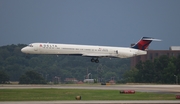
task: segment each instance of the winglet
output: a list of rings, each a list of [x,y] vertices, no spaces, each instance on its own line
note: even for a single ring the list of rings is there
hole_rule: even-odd
[[[149,37],[142,37],[136,44],[131,47],[132,48],[139,49],[140,50],[144,50],[148,48],[149,44],[153,41],[162,41],[160,39],[156,39]]]

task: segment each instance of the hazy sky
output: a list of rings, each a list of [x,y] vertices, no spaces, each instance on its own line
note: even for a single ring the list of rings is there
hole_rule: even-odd
[[[141,37],[145,36],[157,38],[164,40],[160,42],[153,42],[150,47],[152,49],[167,49],[171,46],[180,46],[180,0],[0,0],[0,46],[20,43],[23,44],[27,44],[35,42],[43,42],[64,43],[87,44],[93,45],[124,46],[130,46],[130,44],[138,41]]]

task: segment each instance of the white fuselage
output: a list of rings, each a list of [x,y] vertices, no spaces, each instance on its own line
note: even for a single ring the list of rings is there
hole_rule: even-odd
[[[123,58],[127,58],[139,55],[144,55],[148,53],[145,51],[132,48],[126,47],[118,47],[102,46],[84,45],[67,44],[63,44],[45,43],[33,43],[28,46],[24,47],[21,51],[24,53],[31,54],[50,54],[63,55],[63,54],[70,55],[77,55],[89,57],[112,57]]]

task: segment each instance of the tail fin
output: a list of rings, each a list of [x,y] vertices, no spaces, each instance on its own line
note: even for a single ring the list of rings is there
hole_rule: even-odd
[[[131,47],[132,48],[139,49],[140,50],[144,50],[148,48],[149,44],[153,41],[160,41],[162,40],[152,38],[150,37],[141,37],[143,38],[136,43],[136,44]]]

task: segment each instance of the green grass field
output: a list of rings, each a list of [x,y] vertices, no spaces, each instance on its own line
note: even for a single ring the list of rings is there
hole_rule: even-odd
[[[175,94],[163,94],[153,93],[137,92],[134,94],[120,94],[118,90],[93,90],[75,89],[0,89],[0,101],[41,101],[64,100],[75,100],[75,97],[79,95],[80,96],[82,97],[82,100],[175,100]]]

